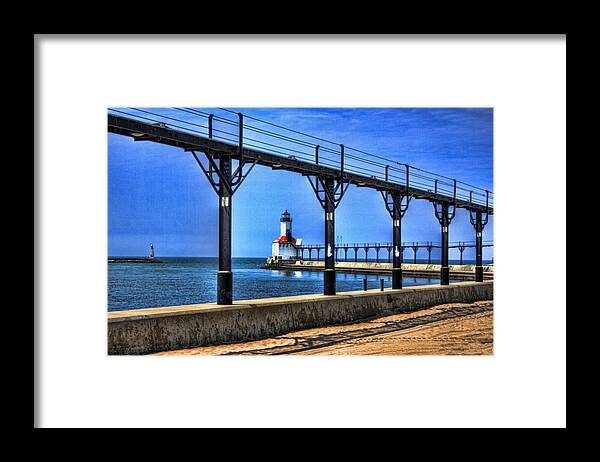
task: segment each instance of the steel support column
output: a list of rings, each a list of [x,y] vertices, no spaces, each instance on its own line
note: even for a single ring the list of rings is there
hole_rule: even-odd
[[[401,267],[403,259],[403,252],[401,240],[401,221],[408,207],[411,198],[408,195],[397,192],[381,192],[387,209],[392,219],[392,289],[402,289],[402,271]]]
[[[476,232],[476,256],[475,279],[476,282],[483,282],[483,261],[482,254],[483,242],[482,235],[484,227],[487,225],[489,218],[489,210],[488,206],[489,196],[489,191],[486,190],[486,206],[485,219],[481,211],[475,211],[475,217],[473,217],[473,211],[469,209],[469,215],[470,221]],[[472,202],[472,191],[470,197],[470,202]]]
[[[483,261],[482,250],[483,246],[482,233],[483,229],[482,216],[482,212],[478,211],[476,213],[476,222],[475,226],[476,234],[476,256],[475,279],[476,282],[483,282]]]
[[[401,240],[401,221],[407,209],[411,199],[409,192],[409,165],[405,164],[406,170],[405,185],[405,193],[385,191],[381,193],[387,209],[392,219],[393,231],[392,245],[393,249],[392,280],[392,289],[402,289],[402,271],[401,267],[403,258],[403,250]],[[385,166],[385,177],[387,182],[388,176],[388,172],[389,166]]]
[[[217,304],[227,305],[232,304],[232,290],[233,278],[231,268],[231,215],[232,197],[222,180],[219,189],[219,217],[218,221],[219,225],[219,263],[217,279]],[[231,183],[231,158],[228,156],[220,156],[219,161],[219,168],[224,179]]]
[[[325,179],[323,183],[326,191],[325,198],[325,248],[324,281],[324,295],[335,295],[336,291],[335,258],[334,259],[335,245],[335,209],[333,201],[334,193],[334,179]]]
[[[219,256],[217,280],[217,304],[232,305],[232,295],[233,279],[231,261],[232,239],[231,211],[232,203],[232,197],[256,164],[255,159],[244,172],[245,165],[243,141],[243,115],[238,113],[239,120],[238,125],[238,147],[237,151],[238,163],[236,170],[232,172],[232,159],[230,153],[222,152],[217,152],[211,149],[202,150],[208,162],[207,167],[202,163],[194,149],[186,149],[186,151],[191,152],[196,162],[219,197],[219,216],[218,220],[219,244]],[[212,128],[213,116],[209,114],[208,121],[208,137],[212,140],[213,126]]]
[[[459,244],[458,249],[460,253],[460,255],[459,264],[462,265],[463,263],[463,254],[466,247],[464,244]]]
[[[441,285],[449,285],[449,235],[449,224],[450,224],[448,208],[448,204],[444,203],[441,206],[441,268],[440,273]]]
[[[392,289],[402,289],[402,270],[401,266],[402,262],[401,239],[401,208],[395,205],[400,202],[401,198],[396,193],[392,193],[392,207],[393,229],[393,237],[392,242],[393,250],[392,273]]]
[[[325,177],[315,176],[314,182],[310,175],[307,177],[312,188],[320,204],[324,210],[325,219],[324,266],[324,295],[334,295],[336,291],[335,261],[337,252],[335,245],[335,210],[348,189],[350,183],[344,179],[344,150],[343,145],[340,145],[340,167],[339,176],[335,177]]]
[[[443,202],[439,203],[435,201],[433,204],[436,217],[441,226],[441,258],[440,281],[440,285],[449,285],[449,226],[456,213],[456,180],[454,180],[453,189],[453,203]]]

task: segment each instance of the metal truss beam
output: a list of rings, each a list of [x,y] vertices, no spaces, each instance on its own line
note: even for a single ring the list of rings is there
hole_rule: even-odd
[[[284,156],[267,153],[259,150],[217,140],[200,135],[174,129],[167,126],[160,126],[125,117],[108,114],[108,131],[134,138],[144,137],[150,141],[181,148],[191,151],[212,152],[217,155],[228,154],[234,159],[242,157],[248,162],[255,162],[259,165],[296,172],[306,176],[310,175],[338,179],[343,175],[344,183],[352,184],[362,187],[367,187],[381,191],[394,191],[405,194],[417,199],[453,204],[457,207],[475,211],[485,211],[486,207],[471,201],[451,197],[437,190],[437,186],[433,191],[410,185],[384,180],[347,171],[345,167],[337,168],[326,166],[321,163],[310,162],[296,159],[293,155]],[[487,212],[493,215],[493,208],[489,207]]]

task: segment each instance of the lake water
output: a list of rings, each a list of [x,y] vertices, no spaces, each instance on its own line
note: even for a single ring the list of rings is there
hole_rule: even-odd
[[[218,258],[190,258],[160,257],[161,263],[152,264],[138,263],[108,263],[108,310],[113,311],[154,307],[214,302],[216,298],[216,274],[218,267]],[[250,299],[322,293],[323,287],[323,274],[319,271],[296,271],[263,269],[266,258],[234,258],[232,262],[234,275],[234,300]],[[337,272],[337,292],[363,290],[363,280],[366,276],[370,288],[379,287],[379,279],[384,279],[384,287],[391,287],[391,275],[381,274],[363,275]],[[439,279],[404,277],[403,286],[433,284],[439,283]]]

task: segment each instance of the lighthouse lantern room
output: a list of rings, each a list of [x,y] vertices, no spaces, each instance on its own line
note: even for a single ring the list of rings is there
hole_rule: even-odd
[[[272,242],[272,258],[280,260],[294,260],[298,258],[297,251],[297,247],[301,245],[301,239],[294,238],[292,235],[292,221],[290,213],[286,210],[281,214],[280,225],[280,236]]]

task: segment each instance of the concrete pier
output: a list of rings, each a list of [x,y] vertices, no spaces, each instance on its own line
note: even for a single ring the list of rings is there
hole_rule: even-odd
[[[382,262],[353,262],[339,261],[335,263],[335,271],[362,274],[391,274],[392,270],[392,263]],[[402,263],[402,272],[404,276],[413,277],[424,277],[439,278],[441,265],[437,264],[420,264]],[[304,271],[323,271],[324,266],[322,261],[302,261],[288,262],[283,261],[272,264],[265,265],[270,269],[274,269]],[[476,275],[475,270],[475,265],[449,265],[449,274],[452,279],[474,280]],[[494,265],[482,266],[484,279],[493,279]]]
[[[345,292],[330,296],[312,295],[236,301],[231,305],[202,304],[122,311],[108,313],[108,355],[144,354],[178,349],[260,339],[302,329],[349,322],[387,313],[415,310],[446,303],[470,303],[474,301],[493,299],[493,281],[452,283],[446,286],[432,285],[411,287],[399,290],[393,289]]]

